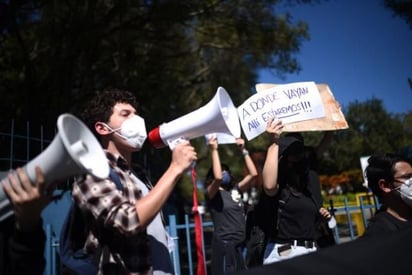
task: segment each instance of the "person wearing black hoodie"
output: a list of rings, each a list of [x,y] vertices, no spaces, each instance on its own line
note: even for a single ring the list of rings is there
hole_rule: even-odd
[[[322,206],[319,186],[315,186],[317,181],[313,180],[314,175],[310,171],[310,165],[305,153],[305,148],[302,140],[290,135],[280,137],[283,127],[282,122],[278,120],[272,119],[267,124],[266,131],[269,135],[271,142],[268,148],[265,163],[263,169],[263,188],[266,195],[270,197],[275,197],[274,202],[276,204],[277,214],[273,237],[267,243],[264,254],[264,264],[267,264],[291,258],[299,255],[317,251],[317,246],[316,239],[317,235],[316,230],[316,225],[319,219],[330,220],[332,217],[328,210]]]

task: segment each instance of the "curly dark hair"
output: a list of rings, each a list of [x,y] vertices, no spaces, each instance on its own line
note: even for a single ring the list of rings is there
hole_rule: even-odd
[[[91,99],[81,114],[81,118],[93,133],[97,136],[94,125],[99,121],[108,122],[113,112],[113,107],[118,103],[127,103],[131,105],[135,108],[139,107],[135,96],[131,92],[126,90],[116,89],[106,89],[104,90],[96,91],[94,96]]]
[[[368,160],[368,165],[365,170],[365,174],[368,182],[369,187],[376,196],[380,199],[382,198],[382,191],[379,187],[379,180],[383,179],[388,182],[393,182],[394,180],[395,169],[394,168],[395,164],[399,162],[404,162],[411,163],[407,159],[399,155],[390,153],[379,153],[371,156]]]

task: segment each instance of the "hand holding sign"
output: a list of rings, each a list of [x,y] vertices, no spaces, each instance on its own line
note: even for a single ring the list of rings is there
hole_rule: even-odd
[[[336,101],[328,85],[326,84],[316,84],[324,107],[325,112],[325,116],[318,118],[302,121],[293,122],[289,123],[285,123],[284,132],[308,131],[318,131],[339,130],[346,129],[349,127],[343,113],[342,113],[340,105],[338,101]],[[256,85],[256,89],[259,93],[272,88],[279,85],[274,84],[264,83],[260,83]]]
[[[314,82],[299,82],[283,85],[274,85],[255,94],[238,107],[238,113],[244,133],[249,141],[264,132],[268,121],[274,117],[281,121],[285,124],[294,122],[307,120],[324,117],[325,113],[322,101],[318,90]]]

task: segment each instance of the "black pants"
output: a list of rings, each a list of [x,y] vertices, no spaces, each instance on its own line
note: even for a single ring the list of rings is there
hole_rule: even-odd
[[[245,262],[246,260],[246,265],[248,268],[257,266],[261,266],[263,263],[263,256],[266,244],[266,241],[264,232],[257,226],[253,226],[250,233],[249,237],[250,238],[246,240],[246,257]]]
[[[211,272],[211,274],[215,275],[219,275],[241,270],[245,269],[245,265],[244,260],[242,254],[242,243],[239,244],[213,239],[212,246]]]

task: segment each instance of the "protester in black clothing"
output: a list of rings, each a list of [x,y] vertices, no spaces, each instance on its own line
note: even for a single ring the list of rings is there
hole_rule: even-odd
[[[276,231],[277,208],[276,197],[270,197],[261,191],[258,202],[250,208],[247,214],[247,241],[246,263],[248,267],[258,266],[263,264],[263,255],[265,247],[268,241],[275,239]],[[325,151],[333,139],[333,131],[325,131],[321,140],[317,146],[309,146],[305,145],[304,138],[300,132],[289,132],[283,136],[288,137],[295,138],[304,144],[304,150],[309,166],[309,170],[308,174],[310,183],[311,193],[318,205],[323,205],[323,199],[321,195],[321,186],[317,172],[319,160],[321,159]],[[331,229],[336,225],[336,221],[333,217],[328,222],[320,218],[316,225],[316,242],[319,247],[328,247],[336,244],[334,233]]]
[[[257,267],[234,273],[232,274],[245,275],[323,275],[361,275],[370,274],[377,275],[400,274],[411,274],[412,268],[410,261],[410,249],[412,246],[412,228],[408,227],[398,231],[396,234],[389,234],[373,236],[369,238],[361,238],[312,253],[296,257],[292,259],[271,264]]]
[[[36,181],[33,185],[22,168],[18,168],[14,171],[9,173],[8,177],[8,181],[4,180],[2,185],[12,204],[14,211],[14,215],[3,221],[0,226],[1,227],[0,248],[3,254],[2,261],[0,265],[0,274],[31,274],[38,275],[43,274],[45,265],[44,250],[46,237],[42,227],[42,223],[41,212],[51,199],[51,192],[47,191],[43,173],[40,168],[36,167]]]
[[[318,172],[319,167],[319,163],[322,158],[324,153],[333,139],[333,131],[325,131],[321,140],[317,146],[309,146],[305,144],[303,136],[300,132],[294,132],[286,133],[284,137],[294,137],[303,143],[304,147],[305,157],[307,161],[309,168],[308,172],[309,176],[311,192],[312,195],[318,203],[318,205],[323,205],[323,200],[321,190],[321,185]],[[326,247],[331,246],[336,244],[334,234],[332,229],[336,226],[336,219],[332,216],[330,220],[326,221],[322,219],[319,219],[316,226],[316,240],[319,247]]]
[[[244,140],[239,138],[236,142],[243,154],[248,172],[242,180],[237,183],[234,182],[230,169],[227,165],[221,164],[218,151],[218,145],[216,137],[209,138],[209,146],[211,151],[212,163],[212,167],[209,171],[205,182],[206,186],[206,193],[207,205],[211,212],[214,228],[212,244],[211,274],[218,275],[244,269],[245,266],[242,254],[242,250],[245,238],[245,213],[241,193],[248,189],[249,185],[257,175],[257,170],[244,144]]]
[[[363,236],[366,237],[388,233],[397,231],[405,227],[412,226],[412,168],[411,164],[407,159],[395,154],[385,153],[387,154],[375,154],[368,159],[368,165],[365,171],[368,185],[381,204],[381,207],[375,215],[370,221]]]
[[[272,119],[268,122],[266,130],[271,138],[271,143],[268,149],[263,171],[263,182],[264,192],[271,197],[278,196],[274,203],[277,203],[277,210],[276,227],[272,230],[276,230],[275,239],[269,240],[264,253],[264,264],[266,264],[287,259],[303,254],[316,251],[317,249],[316,239],[317,235],[316,229],[316,225],[319,219],[331,220],[331,216],[328,210],[322,207],[322,203],[321,199],[319,186],[314,186],[320,182],[313,180],[313,173],[310,173],[310,168],[308,159],[305,155],[305,149],[302,140],[292,136],[280,137],[283,127],[281,121]]]

